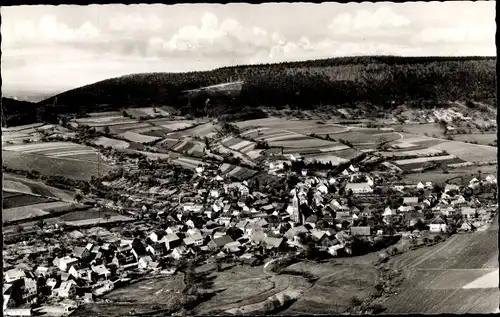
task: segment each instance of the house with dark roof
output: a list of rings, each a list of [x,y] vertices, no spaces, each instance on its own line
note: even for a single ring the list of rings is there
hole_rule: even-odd
[[[370,236],[371,234],[371,228],[368,226],[357,226],[355,227],[350,227],[350,229],[351,235],[356,236]]]
[[[216,238],[210,241],[208,245],[210,249],[218,249],[223,247],[227,244],[234,242],[234,240],[228,235],[223,235],[223,236]]]

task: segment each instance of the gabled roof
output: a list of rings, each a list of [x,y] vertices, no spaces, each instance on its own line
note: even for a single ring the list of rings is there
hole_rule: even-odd
[[[445,221],[439,216],[435,217],[431,222],[431,224],[445,224]]]
[[[283,238],[265,237],[264,240],[263,240],[267,247],[273,248],[277,248],[278,247],[282,244],[283,240]]]
[[[72,253],[74,256],[79,258],[82,257],[86,250],[87,251],[89,250],[83,247],[76,247],[73,249],[73,253]]]
[[[218,238],[216,238],[212,241],[219,247],[221,247],[229,243],[234,242],[234,241],[229,235],[225,235]]]

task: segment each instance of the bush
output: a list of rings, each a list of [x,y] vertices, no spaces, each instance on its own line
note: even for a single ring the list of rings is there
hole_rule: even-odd
[[[350,305],[354,307],[361,305],[363,302],[362,300],[355,296],[353,296],[350,300]]]

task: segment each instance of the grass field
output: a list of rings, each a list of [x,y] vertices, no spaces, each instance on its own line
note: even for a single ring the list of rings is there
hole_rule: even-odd
[[[8,196],[10,197],[6,197],[3,194],[2,208],[6,209],[11,208],[27,206],[37,204],[45,203],[49,202],[54,201],[53,199],[30,195],[24,194],[11,195]]]
[[[155,126],[161,127],[169,131],[174,131],[187,128],[196,124],[196,120],[179,120],[159,119],[154,119],[145,121]]]
[[[391,126],[397,131],[401,130],[403,132],[421,135],[435,136],[439,138],[445,138],[444,130],[439,123],[426,123],[424,124],[413,124],[395,125]]]
[[[28,155],[37,155],[57,158],[61,158],[77,156],[79,159],[83,160],[87,159],[96,161],[97,157],[96,150],[90,147],[70,142],[44,142],[40,143],[33,143],[18,145],[12,145],[4,146],[2,150],[22,153]]]
[[[163,116],[167,116],[170,114],[169,113],[160,108],[156,107],[148,107],[144,108],[131,108],[126,110],[127,114],[131,116],[136,119],[138,119],[142,117],[146,117],[153,118]]]
[[[100,137],[94,141],[95,144],[100,145],[106,147],[110,147],[116,149],[125,149],[129,147],[130,145],[129,143],[124,141],[105,137]]]
[[[182,294],[179,293],[184,289],[183,274],[177,274],[173,276],[161,277],[141,281],[128,286],[119,288],[104,296],[104,298],[114,302],[127,303],[158,304],[167,305],[174,304],[181,299]]]
[[[349,265],[332,262],[330,263],[311,263],[302,262],[289,266],[287,270],[298,272],[307,272],[315,276],[320,277],[316,282],[313,287],[305,291],[301,297],[284,312],[286,314],[314,314],[343,313],[351,305],[350,301],[354,296],[361,300],[368,299],[375,290],[374,286],[377,279],[378,274],[375,268],[370,265],[353,264]]]
[[[76,193],[64,190],[47,185],[41,182],[25,178],[25,177],[7,173],[3,173],[3,189],[7,190],[11,190],[18,191],[25,193],[30,194],[40,195],[48,197],[52,197],[64,200],[72,201]]]
[[[438,145],[433,146],[432,148],[447,152],[450,154],[469,162],[482,162],[497,161],[497,148],[492,146],[478,145],[454,141],[448,141],[442,143]]]
[[[477,176],[479,171],[485,174],[497,174],[497,165],[486,165],[484,166],[477,166],[463,167],[451,169],[445,174],[441,171],[427,171],[420,173],[415,173],[403,175],[406,182],[407,181],[414,183],[429,181],[434,182],[440,182],[442,183],[447,180],[452,178],[461,176],[465,178],[465,182],[468,183],[474,176]]]
[[[2,218],[3,222],[9,222],[23,220],[28,220],[35,217],[43,216],[48,215],[52,213],[70,211],[75,209],[75,205],[71,203],[65,202],[46,202],[42,203],[28,205],[23,205],[23,206],[6,209],[2,209]]]
[[[88,209],[86,210],[81,210],[65,214],[60,217],[61,221],[74,225],[84,225],[84,222],[94,223],[96,224],[100,222],[105,223],[107,221],[104,217],[105,214],[109,214],[110,216],[109,222],[124,220],[129,220],[133,218],[124,216],[112,210],[100,211],[96,209]]]
[[[453,135],[453,140],[457,141],[466,142],[476,142],[481,145],[489,145],[495,141],[497,140],[497,134],[495,133],[490,133],[488,134],[467,134]]]
[[[463,163],[464,161],[452,155],[443,155],[441,156],[423,157],[411,159],[406,159],[393,161],[393,163],[404,169],[409,170],[421,168],[427,164],[433,162],[444,165],[460,163]]]
[[[401,286],[401,291],[389,298],[384,304],[388,309],[387,313],[421,313],[425,314],[438,313],[493,313],[499,306],[500,293],[497,286],[490,283],[484,283],[484,279],[498,272],[498,229],[498,216],[493,220],[494,224],[486,231],[453,236],[446,241],[431,247],[406,252],[390,259],[388,263],[388,268],[405,269],[406,273],[406,279]],[[481,282],[483,288],[479,288]]]
[[[119,136],[129,141],[143,144],[144,143],[148,143],[157,141],[161,139],[160,137],[154,137],[137,133],[130,131],[128,131],[121,134]]]
[[[49,176],[56,175],[61,175],[71,179],[89,181],[92,176],[97,176],[106,174],[112,170],[113,168],[102,162],[98,165],[95,161],[75,159],[49,157],[40,155],[40,156],[29,155],[19,152],[2,150],[3,165],[9,168],[17,170],[30,171],[35,170],[39,172],[40,174]]]

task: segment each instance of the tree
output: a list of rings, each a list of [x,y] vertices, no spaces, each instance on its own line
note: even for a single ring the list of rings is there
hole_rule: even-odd
[[[108,213],[105,213],[103,217],[106,221],[108,224],[108,222],[111,217],[112,216]]]
[[[45,225],[45,221],[42,219],[41,219],[37,222],[37,226],[41,229],[43,229]]]
[[[16,232],[20,233],[24,231],[24,228],[22,226],[18,225],[17,227],[16,225]]]
[[[76,193],[75,196],[75,201],[80,202],[83,198],[83,197],[80,193]]]

